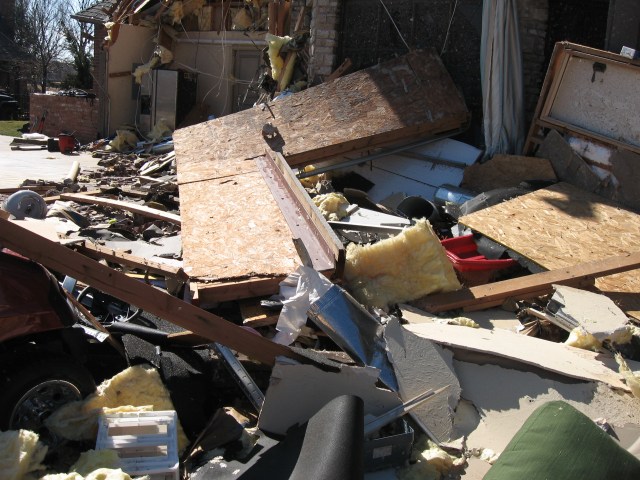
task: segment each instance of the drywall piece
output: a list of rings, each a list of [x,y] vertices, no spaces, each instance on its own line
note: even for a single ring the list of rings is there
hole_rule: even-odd
[[[360,397],[364,402],[364,413],[377,416],[402,404],[398,395],[393,392],[375,387],[379,371],[372,367],[358,367],[342,366],[339,372],[327,372],[313,366],[280,362],[278,358],[274,367],[257,426],[262,430],[275,434],[284,434],[291,427],[305,422],[331,400],[341,395],[348,394]]]
[[[482,311],[470,312],[465,312],[462,316],[470,319],[475,322],[482,328],[491,330],[497,328],[515,332],[522,325],[514,313],[501,309],[493,308]],[[399,307],[402,313],[402,318],[410,324],[416,324],[429,322],[432,323],[447,323],[445,318],[437,316],[408,304],[400,304]]]
[[[631,391],[623,381],[610,355],[606,366],[602,361],[607,355],[579,349],[537,338],[525,336],[499,329],[489,330],[431,323],[424,323],[415,325],[406,325],[406,329],[422,338],[429,339],[439,344],[494,355],[537,367],[569,377],[583,380],[598,381],[620,390]]]
[[[600,342],[607,340],[616,343],[627,343],[631,337],[631,333],[628,327],[628,317],[612,300],[603,295],[562,285],[554,285],[555,292],[546,308],[555,315],[567,319],[572,323],[582,327]]]
[[[443,442],[453,438],[453,432],[452,413],[457,406],[461,391],[456,375],[451,365],[452,357],[450,352],[446,352],[440,347],[425,339],[421,338],[402,327],[396,318],[387,323],[384,333],[389,357],[396,375],[402,400],[406,401],[429,389],[436,389],[447,385],[451,385],[446,391],[427,402],[414,408],[410,414],[426,432],[434,435],[436,440]]]
[[[455,360],[453,364],[463,390],[463,397],[472,402],[480,415],[480,421],[477,426],[472,423],[456,422],[458,436],[467,435],[467,445],[469,449],[489,448],[500,454],[518,430],[536,408],[546,402],[556,400],[564,400],[592,419],[604,417],[615,429],[629,423],[640,424],[640,412],[637,407],[637,400],[630,395],[621,395],[605,386],[592,382],[563,382],[554,377],[545,377],[533,373],[505,368],[495,365],[483,365]]]
[[[584,160],[574,152],[570,146],[557,131],[551,130],[547,135],[537,152],[536,156],[547,159],[551,162],[559,180],[565,181],[585,190],[591,192],[597,192],[602,189],[600,178],[595,174]]]
[[[485,163],[471,165],[465,169],[461,186],[477,192],[483,192],[500,188],[517,187],[521,182],[531,180],[556,181],[557,177],[549,160],[541,158],[502,154],[498,154]]]
[[[428,221],[422,219],[395,237],[383,240],[375,244],[363,245],[350,244],[347,248],[347,261],[345,265],[345,277],[355,298],[363,304],[384,308],[393,303],[410,301],[436,291],[450,291],[459,289],[460,285],[452,265],[448,259],[444,249]]]
[[[57,243],[61,243],[55,225],[44,219],[35,219],[26,217],[28,218],[21,220],[8,219],[9,221],[19,226],[48,240]]]
[[[527,194],[460,218],[461,223],[503,245],[548,270],[557,270],[620,255],[632,255],[640,251],[640,216],[598,196],[565,183],[556,185]],[[598,278],[595,284],[598,289],[618,303],[627,314],[640,317],[640,270]]]
[[[420,196],[427,199],[433,200],[436,191],[441,185],[446,184],[458,186],[462,180],[464,168],[478,160],[482,152],[474,147],[452,139],[442,139],[442,140],[385,156],[350,168],[375,184],[367,193],[376,203],[396,193],[400,193],[409,196]]]

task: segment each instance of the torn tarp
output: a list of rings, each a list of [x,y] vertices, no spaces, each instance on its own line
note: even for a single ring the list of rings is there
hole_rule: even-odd
[[[276,328],[278,332],[272,341],[284,345],[289,345],[295,341],[301,329],[307,321],[307,311],[312,304],[329,290],[332,284],[328,279],[310,267],[301,266],[280,283],[280,295],[284,297],[282,310],[279,317]]]

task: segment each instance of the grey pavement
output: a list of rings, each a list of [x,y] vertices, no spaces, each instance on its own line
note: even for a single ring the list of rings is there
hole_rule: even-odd
[[[67,154],[56,152],[49,152],[45,149],[41,150],[11,150],[10,144],[14,137],[0,135],[0,188],[9,188],[18,187],[25,179],[54,181],[61,182],[66,176],[75,160],[80,161],[81,172],[90,169],[95,169],[99,159],[92,157],[90,153],[82,152],[74,152]]]

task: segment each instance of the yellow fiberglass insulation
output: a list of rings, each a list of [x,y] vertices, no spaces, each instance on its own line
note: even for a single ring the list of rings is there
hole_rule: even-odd
[[[602,347],[601,342],[594,336],[583,328],[580,326],[575,328],[571,331],[569,336],[565,342],[569,346],[582,349],[596,351]]]
[[[619,366],[619,372],[623,377],[627,385],[631,390],[633,395],[640,400],[640,374],[633,372],[629,367],[627,363],[624,359],[620,353],[615,353],[615,359]]]
[[[95,394],[91,395],[81,402],[73,402],[64,406],[53,413],[46,421],[47,427],[60,436],[72,440],[95,439],[99,413],[111,413],[130,411],[149,410],[159,411],[164,410],[175,410],[168,391],[163,383],[157,370],[153,368],[146,368],[139,365],[126,369],[99,385]],[[179,422],[177,426],[178,436],[178,446],[181,451],[187,444],[188,440]]]
[[[120,460],[117,452],[114,450],[104,449],[106,450],[89,450],[81,453],[77,461],[70,467],[70,471],[84,476],[101,468],[116,469],[120,468]]]
[[[345,278],[354,297],[364,304],[384,308],[392,304],[410,301],[431,293],[457,290],[461,287],[454,270],[438,238],[427,220],[423,219],[417,221],[415,225],[404,230],[401,234],[374,244],[364,245],[350,244],[347,248],[347,255],[345,269]]]
[[[124,152],[136,147],[138,140],[136,134],[128,130],[116,130],[116,137],[110,141],[109,145],[114,151],[119,152]]]
[[[76,472],[60,474],[53,474],[44,476],[39,480],[132,480],[132,477],[118,468],[118,469],[101,468],[89,473],[84,477]],[[143,477],[136,477],[136,480],[149,480],[149,476],[145,476]]]
[[[333,192],[331,193],[318,195],[313,198],[313,202],[319,209],[325,219],[335,221],[339,220],[347,215],[347,209],[350,205],[347,199],[342,194]]]
[[[26,430],[12,430],[8,431],[0,432],[0,480],[19,480],[24,478],[28,474],[44,469],[42,463],[47,452],[47,447],[39,442],[39,437],[36,433]]]
[[[268,55],[270,60],[272,71],[272,78],[276,81],[280,81],[284,64],[284,59],[279,54],[282,47],[292,39],[291,37],[287,36],[281,37],[268,33],[266,33],[265,40],[268,45]]]

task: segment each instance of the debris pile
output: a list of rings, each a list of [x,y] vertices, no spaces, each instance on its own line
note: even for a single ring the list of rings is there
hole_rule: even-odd
[[[615,182],[621,187],[607,199],[596,195],[579,171],[555,158],[500,155],[481,163],[482,151],[451,138],[468,126],[469,113],[434,51],[416,51],[387,63],[282,98],[274,102],[173,132],[171,152],[156,153],[119,133],[115,140],[119,153],[95,150],[102,157],[98,172],[78,175],[78,192],[55,190],[41,198],[43,214],[36,208],[14,208],[9,196],[0,212],[0,264],[46,282],[51,297],[46,319],[19,309],[30,294],[25,285],[7,314],[6,357],[23,359],[37,350],[42,359],[79,366],[73,374],[41,376],[23,382],[5,367],[2,388],[13,393],[2,400],[5,450],[24,454],[0,458],[0,464],[21,472],[14,478],[72,472],[68,478],[94,478],[97,467],[122,469],[118,476],[163,474],[172,478],[255,478],[358,478],[383,469],[393,478],[458,478],[468,475],[496,475],[515,466],[512,460],[529,429],[552,406],[559,423],[604,416],[615,434],[594,433],[591,449],[608,448],[620,455],[620,467],[637,475],[640,460],[627,451],[638,438],[639,276],[638,214],[622,205],[625,177],[602,181],[601,195]],[[159,5],[158,14],[182,22],[205,2]],[[244,24],[262,21],[264,1],[243,7]],[[545,143],[565,138],[552,129],[543,137],[529,138],[544,152]],[[97,376],[108,352],[123,368]],[[86,399],[74,385],[85,380],[91,386],[107,379]],[[544,434],[572,446],[566,431],[547,427]],[[70,456],[55,467],[43,448],[45,441],[50,450]],[[48,405],[41,418],[30,414],[37,399]],[[217,382],[233,386],[224,393],[211,386]],[[331,128],[318,132],[319,117]],[[174,463],[173,445],[181,455]],[[527,444],[526,451],[545,445]]]

